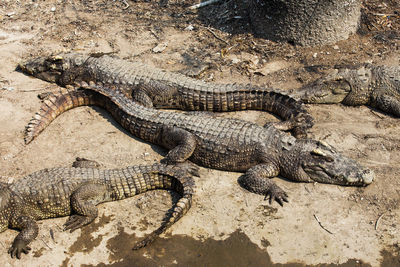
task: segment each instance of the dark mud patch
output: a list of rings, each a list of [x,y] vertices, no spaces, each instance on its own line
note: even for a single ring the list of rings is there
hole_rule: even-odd
[[[106,266],[165,266],[251,266],[302,267],[306,266],[325,267],[370,267],[370,264],[364,263],[360,260],[352,259],[342,264],[329,264],[307,265],[300,263],[273,264],[266,250],[261,249],[255,244],[251,242],[247,235],[238,230],[231,234],[227,239],[223,240],[206,239],[203,241],[196,240],[190,237],[181,235],[175,235],[169,238],[160,238],[147,247],[137,251],[131,250],[137,239],[134,234],[130,235],[124,232],[123,228],[121,227],[117,236],[109,240],[107,246],[113,253],[109,260],[115,262],[108,265],[103,263],[96,265],[97,267]],[[384,254],[385,259],[392,257],[390,253]],[[264,239],[263,246],[269,246],[269,242]],[[93,265],[81,265],[88,267]],[[385,262],[391,262],[389,259]]]
[[[110,222],[111,220],[111,216],[105,216],[104,214],[100,217],[98,223],[94,222],[82,228],[80,237],[74,242],[69,249],[69,254],[71,255],[76,252],[84,252],[88,253],[90,252],[101,243],[103,236],[104,235],[100,235],[95,238],[91,234],[97,231],[98,231],[100,227]]]
[[[141,231],[146,231],[150,225],[149,221],[146,219],[148,218],[144,218],[140,220],[139,223],[139,224],[143,225],[138,229]]]
[[[61,264],[60,267],[68,267],[69,265],[70,258],[66,258]]]
[[[381,262],[381,267],[395,267],[400,266],[400,244],[394,244],[393,249],[385,250],[381,251],[381,254],[383,259]]]
[[[39,257],[43,255],[43,253],[46,249],[44,247],[40,248],[40,249],[33,252],[33,257]]]

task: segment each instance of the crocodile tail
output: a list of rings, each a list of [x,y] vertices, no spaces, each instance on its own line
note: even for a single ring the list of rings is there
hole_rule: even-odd
[[[302,132],[306,135],[306,130],[313,126],[313,118],[304,107],[303,103],[284,93],[276,89],[265,88],[249,84],[245,85],[239,84],[228,84],[214,91],[214,95],[207,93],[196,101],[195,100],[192,101],[198,110],[203,110],[205,106],[207,110],[218,111],[256,110],[266,111],[274,114],[280,117],[283,121],[283,122],[275,124],[276,128],[287,131],[291,129],[296,136]],[[203,103],[203,108],[199,107]]]
[[[90,105],[94,104],[94,100],[93,93],[89,91],[78,91],[71,87],[61,89],[57,94],[52,94],[47,98],[43,102],[41,106],[39,111],[35,114],[29,122],[25,129],[24,140],[27,145],[35,138],[57,117],[64,112],[68,110],[72,109],[76,107]]]
[[[248,84],[249,85],[238,85],[231,85],[232,87],[228,92],[226,97],[227,101],[227,108],[231,110],[238,110],[249,109],[267,111],[280,117],[283,121],[278,123],[274,123],[274,126],[279,129],[287,131],[291,130],[296,137],[306,137],[308,129],[312,127],[314,123],[311,115],[305,108],[302,102],[297,100],[290,96],[283,93],[276,89],[272,89],[264,88]],[[228,96],[230,94],[233,96]]]
[[[101,82],[94,82],[92,81],[88,83],[84,82],[79,82],[79,86],[83,89],[87,89],[88,91],[92,91],[96,92],[110,100],[111,101],[107,101],[117,106],[117,109],[129,114],[131,110],[129,110],[132,105],[138,105],[138,104],[127,97],[125,93],[121,90],[122,86],[110,84],[105,84]],[[121,119],[117,116],[113,116],[117,120]],[[105,108],[112,113],[112,110]],[[145,107],[141,105],[140,105],[140,106]]]
[[[197,167],[193,168],[192,166],[192,171],[188,170],[186,165],[194,165],[190,163],[183,163],[184,167],[177,165],[172,165],[156,164],[152,166],[160,169],[159,174],[168,176],[169,177],[175,177],[171,181],[171,189],[179,193],[181,197],[174,206],[172,210],[169,214],[164,220],[161,226],[148,235],[143,239],[134,245],[133,250],[137,250],[144,247],[154,241],[159,235],[163,233],[183,216],[190,209],[192,202],[193,191],[194,185],[194,181],[191,175],[197,175]]]

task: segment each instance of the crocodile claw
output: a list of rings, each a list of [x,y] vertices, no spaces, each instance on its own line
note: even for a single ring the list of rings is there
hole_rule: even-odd
[[[289,202],[288,200],[288,196],[285,191],[281,189],[281,188],[274,184],[275,185],[272,185],[270,189],[266,192],[265,196],[265,200],[269,198],[269,204],[273,204],[272,203],[273,200],[277,201],[282,207],[284,202]]]
[[[77,215],[74,215],[70,216],[66,223],[64,225],[64,231],[69,230],[70,230],[71,233],[79,228],[80,228],[85,225],[88,224],[86,216]]]
[[[176,166],[186,172],[196,177],[200,177],[199,171],[199,167],[196,165],[190,162],[187,161],[182,163],[177,163]]]
[[[23,240],[17,239],[19,240],[14,240],[13,244],[12,245],[8,251],[12,258],[16,257],[18,259],[22,258],[21,257],[21,252],[28,254],[31,249]]]

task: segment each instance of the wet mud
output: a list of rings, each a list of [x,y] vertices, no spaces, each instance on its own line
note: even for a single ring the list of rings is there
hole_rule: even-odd
[[[225,240],[215,240],[210,238],[200,241],[192,238],[188,236],[178,235],[158,239],[152,244],[138,251],[134,251],[130,249],[137,240],[134,233],[133,235],[126,234],[121,227],[118,235],[108,241],[108,247],[113,252],[109,259],[115,263],[111,264],[83,265],[81,266],[89,267],[114,266],[112,267],[139,266],[245,266],[288,267],[368,267],[372,266],[358,259],[351,259],[344,263],[340,264],[335,263],[310,265],[299,262],[295,262],[283,264],[272,262],[267,250],[269,243],[266,239],[262,242],[266,247],[262,249],[252,242],[244,233],[239,230],[233,233]],[[395,267],[400,265],[400,256],[393,254],[385,250],[381,252],[383,259],[381,263],[381,267]]]

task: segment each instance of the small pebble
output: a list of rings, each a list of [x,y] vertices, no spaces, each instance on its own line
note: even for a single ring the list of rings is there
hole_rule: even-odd
[[[50,11],[53,12],[57,11],[56,10],[56,7],[51,7]]]
[[[188,25],[185,29],[185,30],[190,31],[192,31],[194,28],[194,26],[190,24],[191,25]]]

